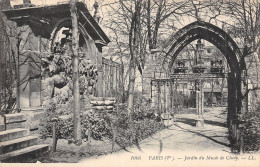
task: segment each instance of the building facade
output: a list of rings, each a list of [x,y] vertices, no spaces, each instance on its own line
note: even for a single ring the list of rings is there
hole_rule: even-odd
[[[224,57],[220,51],[216,47],[209,43],[204,41],[198,40],[197,43],[193,43],[187,46],[177,57],[173,65],[171,73],[176,74],[190,74],[198,72],[196,68],[204,69],[203,73],[210,74],[223,74],[223,78],[205,78],[203,81],[204,103],[205,106],[227,106],[227,80],[225,76],[228,72],[228,66],[226,61]],[[178,81],[176,87],[178,92],[186,96],[186,98],[194,98],[195,90],[195,82],[194,82],[196,78],[192,79],[186,80],[181,79]],[[188,104],[185,105],[188,106]]]

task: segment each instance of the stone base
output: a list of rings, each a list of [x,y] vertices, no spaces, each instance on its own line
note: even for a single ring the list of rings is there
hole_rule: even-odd
[[[197,118],[196,121],[196,127],[204,127],[204,119],[202,118]]]
[[[0,114],[0,131],[2,131],[6,130],[6,117],[4,115]]]

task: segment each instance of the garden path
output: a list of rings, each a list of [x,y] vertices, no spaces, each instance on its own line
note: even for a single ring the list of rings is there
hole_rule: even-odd
[[[238,160],[239,155],[231,154],[228,138],[228,130],[225,126],[227,116],[224,107],[216,107],[214,108],[207,108],[204,116],[205,120],[205,124],[204,128],[199,128],[195,127],[195,121],[196,115],[189,113],[176,115],[174,124],[168,128],[163,130],[133,146],[118,152],[104,156],[94,157],[87,159],[82,159],[79,163],[85,163],[89,165],[94,164],[97,166],[103,166],[104,164],[107,166],[113,165],[114,166],[122,166],[123,164],[126,166],[142,166],[146,165],[153,166],[174,166],[178,165],[187,166],[204,166],[201,164],[213,166],[219,166],[221,161],[221,166],[230,165],[254,166],[255,163],[260,161],[249,161],[244,163],[240,160],[245,160],[246,157],[240,157]],[[225,159],[220,160],[221,156]]]

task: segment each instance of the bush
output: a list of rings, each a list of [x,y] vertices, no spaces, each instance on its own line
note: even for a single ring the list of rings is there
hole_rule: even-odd
[[[148,106],[144,106],[138,107],[137,104],[134,108],[134,112],[131,114],[132,120],[131,122],[130,120],[125,106],[121,106],[114,110],[110,112],[103,110],[96,110],[90,111],[86,114],[81,114],[82,136],[84,140],[88,140],[89,128],[91,131],[91,139],[98,140],[113,139],[113,128],[116,133],[116,142],[122,147],[126,147],[151,135],[163,128],[163,125],[160,121],[157,111]],[[73,120],[71,116],[65,120],[60,118],[59,116],[64,115],[64,112],[56,112],[59,111],[64,111],[64,109],[56,107],[54,103],[46,110],[46,116],[41,120],[41,124],[40,133],[42,134],[42,138],[52,137],[52,119],[57,117],[57,139],[67,139],[69,143],[73,142]]]
[[[108,139],[112,138],[112,135],[111,128],[109,120],[106,119],[109,119],[105,117],[104,112],[95,111],[91,111],[86,114],[88,115],[83,115],[81,119],[82,125],[83,134],[85,134],[81,137],[85,138],[89,137],[88,136],[86,132],[90,129],[91,131],[91,137],[95,140],[101,140]]]
[[[163,128],[163,123],[160,122],[160,119],[158,114],[157,111],[149,106],[143,106],[139,107],[138,105],[135,105],[134,110],[135,111],[131,114],[132,120],[131,122],[127,113],[126,107],[121,107],[123,108],[118,109],[117,118],[114,122],[116,126],[116,142],[122,147],[126,147],[132,144],[150,136]]]
[[[57,111],[56,105],[53,103],[51,103],[49,108],[46,110],[45,115],[41,120],[40,123],[40,133],[42,138],[52,137],[53,123],[53,119],[56,119],[57,121],[57,128],[56,135],[57,139],[71,139],[73,135],[73,122],[72,118],[69,118],[65,120],[59,118],[60,114]]]
[[[69,143],[70,142],[73,142],[73,123],[72,114],[68,115],[67,119],[61,118],[61,116],[65,116],[63,110],[65,109],[61,108],[57,108],[55,104],[53,102],[50,107],[46,110],[45,115],[43,119],[41,119],[40,128],[40,133],[42,138],[45,138],[53,136],[52,135],[53,122],[52,121],[54,118],[57,119],[57,126],[56,135],[57,139],[67,139]],[[106,138],[111,138],[112,134],[110,132],[109,126],[107,125],[107,121],[97,112],[91,112],[91,111],[87,114],[85,114],[81,113],[82,136],[83,140],[88,138],[88,130],[91,129],[91,137],[96,140],[102,140]],[[59,111],[61,112],[56,112]]]
[[[258,103],[258,107],[257,107],[256,111],[252,112],[248,112],[243,116],[243,120],[245,121],[244,127],[242,133],[244,144],[244,148],[243,148],[245,152],[254,152],[259,150],[260,148],[260,111],[260,103]]]

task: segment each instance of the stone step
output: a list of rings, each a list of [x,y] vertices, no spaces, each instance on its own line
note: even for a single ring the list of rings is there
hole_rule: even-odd
[[[8,124],[21,122],[25,122],[27,119],[25,114],[21,113],[16,113],[14,114],[8,114],[4,115],[6,116],[6,123]]]
[[[27,119],[26,115],[22,113],[16,113],[14,114],[8,114],[4,115],[6,116],[6,127],[7,131],[9,129],[21,128],[25,128],[26,123]]]
[[[38,141],[38,136],[28,136],[24,137],[16,139],[10,140],[3,142],[0,143],[0,155],[3,154],[17,150],[25,148],[31,146],[36,145]]]
[[[12,122],[14,123],[10,123],[6,124],[6,130],[14,129],[19,128],[26,128],[25,125],[26,127],[26,122]]]
[[[35,145],[25,148],[11,152],[1,155],[0,156],[0,162],[6,162],[10,163],[17,162],[25,162],[31,159],[37,158],[38,157],[44,153],[44,152],[48,151],[49,147],[47,144],[41,144],[39,145]]]
[[[11,129],[20,128],[29,129],[30,131],[34,131],[38,129],[39,127],[41,117],[42,118],[44,118],[45,114],[45,112],[41,109],[36,109],[38,110],[30,109],[32,110],[27,109],[21,113],[10,114],[6,114],[6,128],[7,130]]]
[[[5,141],[14,139],[23,137],[28,135],[29,133],[30,132],[26,129],[18,128],[14,129],[12,129],[4,131],[1,131],[0,134],[0,142],[4,142]]]
[[[21,112],[24,113],[25,111],[25,113],[29,111],[38,112],[42,112],[43,110],[43,108],[41,107],[31,107],[29,108],[25,108],[21,109]]]

